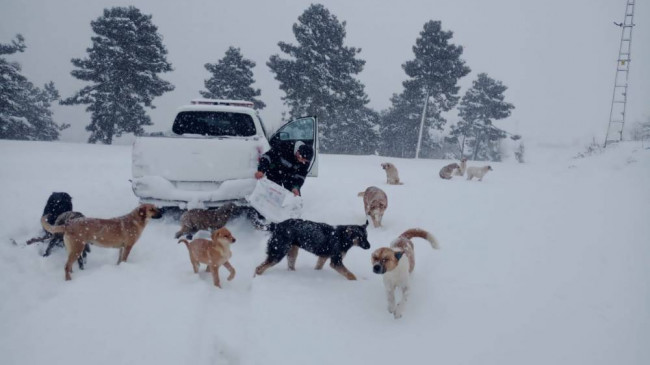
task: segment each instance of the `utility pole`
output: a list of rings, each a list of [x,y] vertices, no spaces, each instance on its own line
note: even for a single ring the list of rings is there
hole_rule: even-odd
[[[423,132],[424,127],[424,123],[426,115],[427,106],[429,98],[429,91],[427,90],[423,109],[421,119],[417,144],[416,148],[416,152],[415,159],[419,159],[419,155],[420,151]]]
[[[623,22],[619,23],[613,23],[621,28],[621,38],[615,78],[608,126],[605,140],[604,147],[611,143],[620,142],[623,138],[623,130],[625,122],[627,97],[628,79],[631,56],[631,52],[632,30],[634,25],[633,21],[635,0],[627,0],[626,8]]]

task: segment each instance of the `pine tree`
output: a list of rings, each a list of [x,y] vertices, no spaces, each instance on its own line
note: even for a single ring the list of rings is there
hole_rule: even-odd
[[[267,64],[280,84],[280,89],[286,94],[282,99],[289,108],[290,117],[314,115],[319,118],[320,147],[323,152],[335,153],[345,151],[356,153],[368,149],[375,143],[376,133],[372,131],[375,121],[365,106],[369,101],[362,83],[353,76],[362,72],[365,61],[355,58],[362,49],[344,46],[346,21],[341,22],[321,4],[312,4],[299,18],[293,29],[298,46],[283,42],[278,43],[280,50],[290,57],[285,60],[278,55],[271,56]],[[344,136],[357,136],[358,140],[353,144],[345,140]]]
[[[91,27],[96,35],[91,38],[93,45],[87,50],[88,58],[77,58],[70,60],[76,68],[71,73],[75,78],[92,83],[61,102],[68,105],[87,104],[87,111],[91,112],[91,122],[85,129],[91,132],[88,142],[111,144],[114,138],[126,133],[141,135],[144,131],[143,126],[152,125],[150,118],[145,112],[144,107],[155,108],[152,102],[154,98],[174,89],[174,86],[158,77],[159,73],[172,71],[172,66],[166,59],[167,51],[162,42],[162,38],[151,21],[152,16],[142,14],[139,9],[132,6],[105,9],[102,16],[91,22]]]
[[[465,93],[458,108],[460,120],[456,125],[452,126],[451,135],[453,141],[458,142],[462,156],[465,152],[466,143],[470,143],[473,152],[473,159],[498,159],[498,147],[499,141],[507,136],[506,132],[494,126],[493,121],[509,117],[514,106],[504,101],[504,92],[508,89],[501,82],[490,78],[486,73],[481,73],[473,83],[472,87]]]
[[[36,87],[20,73],[21,69],[19,64],[9,62],[4,58],[0,58],[0,107],[0,139],[37,140],[56,140],[60,137],[58,132],[70,126],[65,124],[59,125],[52,120],[51,102],[59,99],[59,94],[52,82],[45,85],[43,89]],[[18,34],[12,44],[0,44],[0,55],[7,55],[24,51],[26,47],[22,36]]]
[[[458,102],[458,80],[470,72],[470,68],[465,65],[465,61],[461,59],[463,47],[449,43],[454,32],[442,30],[440,21],[430,21],[425,24],[413,49],[415,58],[403,64],[402,67],[409,78],[403,82],[404,91],[399,95],[394,95],[391,99],[392,105],[384,115],[381,128],[382,154],[399,157],[415,157],[421,121],[423,111],[425,116],[422,141],[424,156],[431,156],[441,147],[429,137],[432,130],[442,130],[447,121],[441,113],[451,110]]]
[[[261,95],[261,89],[255,89],[251,86],[254,82],[252,69],[256,64],[252,61],[244,58],[241,53],[240,49],[231,46],[226,52],[224,57],[215,64],[206,63],[205,67],[213,76],[204,82],[205,87],[208,91],[199,91],[204,98],[217,99],[244,100],[253,102],[256,109],[263,109],[266,105],[261,101],[254,98]]]

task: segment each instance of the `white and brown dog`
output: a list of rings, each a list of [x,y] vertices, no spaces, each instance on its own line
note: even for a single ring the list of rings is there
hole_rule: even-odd
[[[438,242],[433,235],[422,229],[415,228],[407,230],[391,243],[390,248],[386,247],[379,248],[373,252],[371,259],[374,273],[383,274],[383,280],[386,291],[388,302],[388,311],[393,314],[396,319],[401,317],[408,298],[410,275],[414,268],[415,263],[414,254],[414,248],[411,239],[416,237],[426,239],[435,250],[439,248]],[[395,302],[395,289],[401,288],[402,296],[400,301],[397,305]]]
[[[364,210],[367,216],[370,216],[374,227],[380,227],[381,223],[384,213],[388,206],[386,193],[381,189],[374,186],[369,187],[363,192],[358,193],[358,196],[363,197],[364,206]]]
[[[483,176],[489,171],[490,171],[494,170],[488,165],[489,166],[477,167],[473,167],[475,166],[469,167],[467,169],[467,180],[472,180],[472,178],[477,177],[478,181],[482,181]]]
[[[386,171],[387,179],[387,184],[394,185],[401,185],[404,183],[400,182],[398,171],[395,165],[391,163],[387,162],[381,164],[381,167]]]

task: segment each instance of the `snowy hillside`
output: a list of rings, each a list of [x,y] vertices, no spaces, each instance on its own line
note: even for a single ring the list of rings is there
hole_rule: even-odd
[[[172,238],[179,225],[170,219],[150,222],[127,262],[116,267],[117,250],[93,247],[85,270],[74,269],[72,282],[64,282],[64,249],[59,249],[46,259],[40,256],[45,246],[23,244],[40,232],[39,216],[51,191],[67,191],[73,198],[74,208],[88,216],[108,218],[125,214],[138,205],[130,186],[130,147],[0,140],[0,339],[1,364],[395,364],[649,364],[650,356],[650,150],[633,143],[613,146],[604,153],[581,159],[570,159],[580,151],[541,151],[526,164],[494,163],[483,181],[441,180],[437,171],[451,161],[329,155],[321,156],[319,177],[305,182],[303,218],[335,224],[363,224],[362,200],[356,194],[372,184],[387,191],[389,203],[382,229],[369,228],[370,251],[352,248],[343,262],[360,279],[351,283],[331,269],[312,270],[317,258],[301,250],[295,272],[287,271],[285,261],[253,279],[254,267],[263,261],[268,232],[257,231],[243,218],[228,224],[237,241],[232,247],[237,277],[218,291],[207,273],[193,274],[186,249]],[[388,313],[381,276],[372,273],[369,256],[374,249],[387,245],[407,228],[425,228],[440,240],[441,250],[433,251],[425,240],[414,239],[417,263],[412,278],[412,292],[403,317],[397,321]],[[387,186],[380,162],[391,161],[398,167],[403,186]]]

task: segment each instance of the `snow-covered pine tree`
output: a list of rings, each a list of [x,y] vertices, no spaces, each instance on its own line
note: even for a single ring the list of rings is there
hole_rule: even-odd
[[[243,57],[239,48],[230,46],[226,52],[224,57],[216,63],[206,63],[205,67],[213,76],[204,82],[205,87],[208,91],[199,91],[204,98],[219,99],[244,100],[253,102],[256,109],[263,109],[266,105],[261,100],[254,98],[261,95],[261,90],[251,87],[254,82],[252,69],[256,64],[252,61]]]
[[[465,155],[465,146],[469,144],[472,150],[473,160],[482,159],[499,160],[499,141],[506,137],[506,132],[494,126],[493,121],[509,117],[515,106],[505,101],[504,92],[508,89],[501,82],[491,78],[485,73],[480,73],[470,89],[464,95],[458,108],[460,120],[451,130],[451,138],[459,144],[461,155]]]
[[[96,35],[92,37],[92,47],[87,49],[88,58],[75,58],[70,61],[77,68],[70,73],[76,78],[91,83],[63,101],[62,104],[88,104],[87,111],[91,112],[91,122],[85,129],[91,132],[88,142],[111,144],[114,138],[126,133],[141,135],[144,131],[143,126],[152,125],[150,118],[145,112],[144,107],[155,108],[152,102],[154,98],[174,89],[173,85],[159,78],[159,73],[172,71],[172,65],[166,60],[167,51],[163,44],[161,35],[157,33],[157,28],[151,21],[152,16],[142,14],[139,9],[131,6],[105,9],[102,16],[91,22],[91,27]]]
[[[463,47],[449,43],[454,32],[442,30],[440,21],[430,21],[425,23],[413,49],[415,58],[403,64],[402,67],[409,78],[403,82],[404,92],[391,98],[392,106],[384,114],[380,132],[382,154],[397,157],[414,157],[425,100],[428,100],[425,116],[421,156],[432,157],[440,147],[431,139],[428,130],[441,130],[447,122],[441,113],[451,110],[458,102],[458,80],[468,74],[470,70],[462,59]]]
[[[319,117],[320,149],[325,153],[363,153],[368,150],[375,151],[374,142],[376,135],[373,114],[365,106],[369,101],[362,83],[353,76],[362,72],[365,61],[355,57],[362,49],[344,46],[346,21],[341,22],[321,4],[312,4],[303,13],[292,28],[298,45],[281,42],[277,43],[280,48],[289,58],[284,59],[277,55],[271,56],[267,64],[280,84],[280,88],[285,94],[283,101],[289,108],[290,117],[313,115]],[[355,136],[354,141],[348,140],[347,136]]]
[[[59,94],[52,82],[45,85],[43,89],[36,87],[20,73],[21,69],[18,63],[8,62],[4,57],[0,57],[0,108],[0,139],[35,140],[58,140],[59,132],[70,125],[57,125],[52,119],[51,102],[59,99]],[[18,52],[23,52],[26,47],[23,37],[19,34],[11,44],[0,44],[0,55],[8,55]]]

